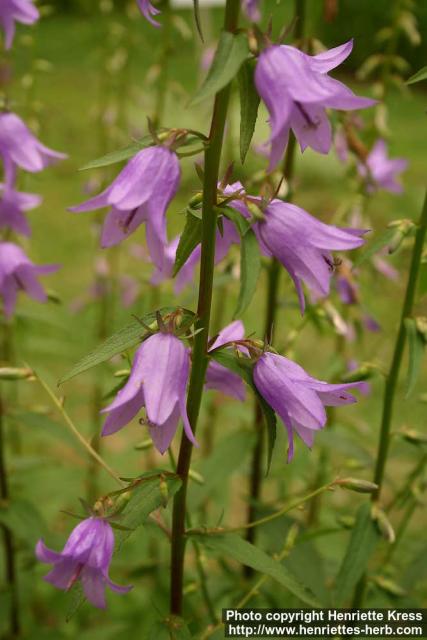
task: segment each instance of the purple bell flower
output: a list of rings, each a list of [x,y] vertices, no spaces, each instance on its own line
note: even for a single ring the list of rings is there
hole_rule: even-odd
[[[12,45],[15,33],[15,22],[19,22],[28,25],[35,23],[39,18],[39,12],[31,0],[1,0],[0,5],[0,26],[4,32],[5,36],[5,48],[10,49]]]
[[[182,418],[185,432],[190,441],[197,446],[186,411],[186,390],[189,374],[189,353],[181,340],[172,334],[159,332],[151,336],[143,342],[136,352],[128,381],[118,393],[115,400],[101,412],[109,413],[102,431],[103,436],[113,434],[129,423],[145,405],[149,430],[155,447],[163,454],[168,448],[177,428],[179,419]]]
[[[42,286],[38,281],[37,276],[51,273],[57,270],[60,266],[54,264],[48,265],[34,265],[25,254],[22,248],[13,243],[7,242],[0,242],[0,297],[3,298],[5,317],[9,317],[14,313],[18,291],[23,290],[32,298],[40,302],[47,302],[47,296]]]
[[[259,56],[255,74],[255,82],[258,93],[265,103],[270,115],[271,137],[270,170],[274,169],[280,160],[287,144],[290,130],[292,129],[303,151],[308,147],[324,154],[329,152],[332,141],[332,130],[325,109],[354,110],[368,107],[375,104],[375,100],[357,96],[342,83],[328,76],[328,72],[336,67],[348,57],[354,43],[350,41],[342,45],[315,56],[310,56],[291,46],[285,45],[273,45],[266,48]]]
[[[358,168],[359,174],[366,179],[367,191],[371,193],[381,188],[392,193],[401,193],[403,189],[402,185],[397,181],[397,176],[406,169],[408,164],[406,159],[402,158],[389,159],[388,154],[387,146],[383,139],[378,139],[368,156],[366,160],[366,165],[359,163]]]
[[[15,114],[10,112],[0,113],[0,155],[3,159],[5,176],[5,182],[8,184],[14,184],[16,165],[30,172],[37,172],[41,171],[51,164],[59,160],[67,158],[66,154],[61,153],[51,150],[39,141],[20,118]]]
[[[205,386],[208,389],[213,389],[241,401],[245,400],[245,387],[241,378],[237,375],[213,360],[210,360],[207,368]],[[236,320],[228,325],[218,333],[214,341],[209,347],[209,352],[227,343],[244,339],[245,335],[244,325],[240,320]]]
[[[46,547],[43,541],[39,540],[36,546],[36,555],[39,561],[49,564],[53,564],[53,569],[43,578],[62,591],[70,589],[76,581],[80,580],[86,597],[93,606],[103,609],[106,607],[105,590],[107,586],[115,592],[123,594],[128,592],[133,586],[120,586],[111,581],[108,574],[114,547],[114,534],[111,526],[105,519],[98,517],[90,517],[79,523],[72,531],[61,553],[56,552]]]
[[[288,455],[288,462],[292,460],[294,453],[294,434],[295,432],[310,449],[313,444],[315,431],[323,428],[328,420],[324,406],[337,406],[354,403],[356,399],[347,390],[351,388],[360,388],[360,382],[341,384],[330,384],[312,377],[301,367],[285,357],[266,351],[258,360],[254,368],[254,382],[259,392],[267,402],[281,418],[287,430],[289,442]]]
[[[251,22],[255,23],[259,22],[261,18],[261,14],[259,8],[259,0],[242,0],[242,8],[244,12],[247,17]]]
[[[298,206],[274,198],[264,210],[264,220],[256,223],[253,228],[257,236],[264,254],[278,259],[293,279],[298,295],[302,314],[305,308],[305,301],[302,285],[303,281],[315,300],[329,294],[331,276],[334,271],[334,262],[331,251],[356,249],[364,244],[363,236],[367,230],[342,228],[326,224],[316,219]],[[239,211],[246,217],[250,217],[250,213],[242,201],[232,201],[231,206]]]
[[[153,26],[157,28],[161,26],[160,23],[154,20],[152,16],[159,15],[161,12],[155,7],[153,5],[149,0],[137,0],[138,6],[142,14]]]
[[[110,206],[111,208],[104,222],[101,241],[102,247],[110,247],[119,243],[135,231],[144,222],[146,226],[147,242],[153,262],[161,269],[163,261],[164,249],[167,244],[166,225],[166,210],[178,190],[180,179],[180,168],[177,155],[166,147],[158,145],[146,148],[137,153],[109,186],[100,194],[69,210],[73,212],[84,212]]]
[[[42,197],[36,194],[24,193],[16,191],[8,185],[0,184],[0,192],[2,192],[0,198],[0,229],[11,229],[17,233],[28,237],[32,233],[24,212],[38,207],[42,201]]]

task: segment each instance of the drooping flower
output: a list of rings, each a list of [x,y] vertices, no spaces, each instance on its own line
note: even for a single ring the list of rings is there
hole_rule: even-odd
[[[143,16],[155,27],[161,27],[160,23],[155,20],[152,16],[159,15],[161,12],[155,7],[153,5],[149,0],[137,0],[138,6]]]
[[[84,212],[110,206],[111,208],[105,219],[102,232],[101,244],[104,248],[116,245],[135,231],[144,222],[146,226],[147,242],[152,260],[161,269],[163,261],[164,249],[167,244],[166,225],[166,209],[178,190],[180,179],[180,168],[177,155],[165,146],[158,145],[143,149],[134,156],[111,184],[103,192],[79,205],[69,208],[73,212]]]
[[[255,23],[260,21],[261,17],[259,6],[259,0],[242,0],[242,6],[243,10],[247,17],[250,21]]]
[[[0,242],[0,295],[3,300],[5,316],[9,317],[14,313],[18,291],[22,290],[32,298],[40,302],[47,302],[47,296],[43,288],[36,278],[40,275],[45,275],[55,271],[60,267],[57,265],[34,265],[25,254],[22,248],[15,244],[10,242]]]
[[[19,22],[23,24],[30,25],[36,22],[39,18],[39,12],[31,0],[1,0],[0,7],[0,26],[4,32],[5,38],[5,48],[10,49],[12,45],[15,33],[15,22]]]
[[[342,45],[312,57],[291,46],[285,45],[273,45],[268,47],[260,54],[255,73],[255,82],[257,90],[266,105],[270,115],[271,137],[270,169],[274,169],[280,160],[286,147],[290,130],[292,129],[303,151],[308,147],[324,154],[328,153],[332,142],[332,131],[325,109],[330,108],[342,110],[351,110],[365,108],[375,104],[374,100],[357,96],[344,84],[328,76],[328,72],[336,67],[348,57],[354,43],[350,41]]]
[[[215,258],[215,264],[219,264],[226,256],[232,244],[238,244],[240,241],[240,237],[233,223],[225,217],[222,221],[222,226],[221,233],[218,229],[216,233]],[[176,236],[165,248],[162,266],[154,271],[151,282],[156,285],[163,281],[172,277],[180,236]],[[183,266],[178,273],[174,281],[174,289],[175,293],[179,293],[188,284],[194,280],[194,272],[196,267],[200,260],[201,250],[200,244],[193,251]]]
[[[366,164],[358,163],[358,171],[361,176],[366,179],[366,190],[371,193],[381,188],[393,193],[401,193],[403,189],[402,185],[397,181],[397,176],[407,168],[407,160],[403,158],[399,158],[389,159],[387,146],[384,140],[379,139],[373,147],[366,160]]]
[[[114,535],[111,525],[104,519],[100,517],[90,517],[79,523],[72,531],[61,553],[53,551],[44,544],[43,540],[39,540],[36,546],[36,555],[39,561],[53,565],[52,570],[43,578],[62,591],[70,589],[76,581],[80,580],[86,597],[95,607],[103,609],[106,607],[105,590],[107,586],[116,593],[124,594],[130,590],[133,586],[120,586],[111,581],[109,577],[109,569],[114,548]]]
[[[343,259],[337,267],[336,284],[337,291],[342,303],[348,305],[354,305],[359,303],[359,286],[356,280],[355,273],[352,269],[352,264],[349,260]]]
[[[51,150],[39,141],[20,118],[16,114],[9,112],[0,113],[0,154],[4,164],[5,182],[9,184],[13,184],[15,175],[15,166],[18,166],[30,172],[37,172],[41,171],[51,164],[59,160],[67,158],[66,154],[61,153]]]
[[[207,368],[205,385],[207,389],[213,389],[221,392],[224,394],[242,401],[245,399],[245,388],[242,379],[236,374],[224,367],[214,360],[210,360]],[[239,320],[236,320],[228,325],[218,333],[214,341],[209,347],[209,352],[227,343],[244,339],[245,333],[244,324]]]
[[[29,225],[24,212],[38,207],[42,201],[42,197],[36,194],[25,193],[16,191],[7,185],[0,184],[0,228],[10,229],[21,235],[30,236],[31,232]]]
[[[256,223],[253,227],[265,255],[273,256],[279,260],[291,276],[297,290],[302,314],[304,312],[305,304],[302,282],[306,285],[314,299],[325,297],[329,294],[331,276],[334,271],[334,261],[330,251],[356,249],[364,244],[362,236],[367,231],[338,227],[321,222],[296,205],[286,203],[278,199],[273,199],[264,210],[264,220]],[[242,201],[232,201],[231,206],[247,217],[251,216]]]
[[[176,431],[180,417],[183,422],[185,432],[190,441],[197,446],[188,418],[186,408],[186,389],[189,373],[189,354],[183,343],[173,334],[159,332],[146,339],[138,349],[135,355],[130,376],[124,387],[119,391],[114,401],[101,412],[109,414],[104,424],[102,435],[109,435],[119,430],[129,423],[145,405],[150,434],[157,449],[162,453],[166,451]]]
[[[294,450],[294,432],[298,435],[310,449],[313,444],[315,431],[323,428],[328,420],[324,406],[339,406],[356,402],[355,397],[349,393],[347,389],[360,387],[360,382],[340,384],[331,384],[311,377],[301,366],[282,356],[269,352],[264,352],[254,366],[254,382],[259,392],[267,402],[278,414],[286,427],[289,442],[288,455],[288,462],[293,458]]]

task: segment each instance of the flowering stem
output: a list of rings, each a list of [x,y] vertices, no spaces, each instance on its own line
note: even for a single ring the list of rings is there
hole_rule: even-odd
[[[390,441],[390,431],[393,413],[394,400],[405,343],[405,319],[411,316],[413,308],[419,271],[427,228],[427,191],[415,238],[405,297],[402,309],[400,324],[395,344],[394,352],[389,374],[386,380],[384,396],[380,436],[377,456],[374,477],[374,481],[379,487],[372,496],[373,501],[378,501],[381,493]]]
[[[162,13],[162,47],[159,58],[158,64],[160,69],[158,78],[156,99],[152,121],[154,128],[157,128],[163,124],[163,119],[167,90],[169,74],[169,65],[172,53],[171,48],[170,36],[171,34],[172,12],[170,4],[170,0],[163,0],[158,6]]]
[[[201,254],[196,330],[199,330],[194,339],[192,367],[188,395],[187,410],[190,424],[195,432],[200,408],[207,365],[207,348],[211,311],[217,219],[216,207],[217,201],[217,187],[224,131],[230,93],[230,84],[216,94],[212,118],[208,145],[205,152]],[[188,476],[192,452],[192,445],[183,433],[176,470],[182,481],[182,486],[175,496],[173,508],[171,557],[171,582],[170,603],[171,613],[180,615],[182,611],[185,544],[185,519]],[[227,0],[225,10],[224,31],[235,32],[238,21],[240,0]]]

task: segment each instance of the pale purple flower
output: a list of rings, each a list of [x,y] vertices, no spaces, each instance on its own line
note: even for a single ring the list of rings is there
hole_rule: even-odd
[[[339,227],[321,222],[297,206],[274,198],[264,210],[264,220],[252,225],[257,236],[264,254],[278,259],[288,272],[294,282],[299,298],[301,312],[304,313],[305,303],[302,282],[306,285],[314,300],[329,295],[331,277],[334,271],[334,261],[330,252],[354,249],[363,245],[364,241],[362,237],[366,231]],[[242,201],[232,201],[231,206],[247,217],[251,216]]]
[[[337,406],[354,403],[356,399],[347,390],[351,388],[358,388],[361,383],[332,384],[313,378],[301,367],[285,357],[269,352],[264,352],[256,363],[254,369],[254,382],[260,394],[281,418],[287,430],[289,443],[288,454],[288,462],[292,459],[294,452],[294,432],[298,435],[310,449],[313,444],[315,431],[322,429],[327,421],[325,406]]]
[[[359,286],[356,280],[356,274],[352,269],[352,264],[349,260],[343,259],[337,269],[336,280],[335,285],[342,303],[348,305],[354,305],[359,303]]]
[[[3,159],[5,175],[5,182],[9,184],[13,183],[15,175],[15,167],[18,166],[30,172],[37,172],[41,171],[51,164],[67,157],[65,154],[54,151],[42,144],[34,135],[18,115],[10,112],[0,113],[0,155]]]
[[[376,254],[371,258],[373,265],[377,271],[390,280],[395,281],[399,280],[399,272],[387,261],[380,255]],[[384,252],[385,254],[387,251],[387,247]]]
[[[35,23],[39,18],[39,12],[31,0],[0,0],[0,28],[4,31],[5,39],[5,48],[10,49],[12,45],[15,33],[15,22],[17,22],[28,25]]]
[[[215,264],[219,264],[226,256],[232,244],[238,244],[241,240],[235,226],[230,220],[223,218],[222,223],[222,234],[218,229],[216,233],[215,258]],[[162,263],[161,268],[157,267],[152,276],[151,280],[152,284],[157,285],[167,279],[172,277],[180,236],[176,236],[164,249],[164,257]],[[179,293],[188,284],[194,280],[194,272],[196,267],[200,260],[201,248],[200,243],[193,251],[177,275],[174,282],[174,289],[175,293]]]
[[[249,20],[254,23],[259,22],[261,18],[259,7],[259,0],[242,0],[242,7],[244,12]]]
[[[84,212],[110,206],[111,208],[104,222],[101,241],[102,247],[110,247],[119,243],[135,231],[144,222],[146,226],[147,242],[153,262],[160,268],[162,267],[164,248],[167,244],[166,227],[166,210],[177,191],[180,180],[180,168],[177,155],[167,147],[158,145],[146,148],[137,153],[109,186],[100,194],[79,205],[69,208],[73,212]]]
[[[161,27],[160,23],[155,20],[152,16],[159,15],[161,12],[155,7],[153,5],[149,0],[137,0],[138,6],[143,16],[155,27]]]
[[[186,408],[186,390],[189,374],[189,353],[181,340],[172,334],[159,332],[146,339],[138,349],[135,355],[130,376],[124,387],[119,391],[115,399],[102,413],[109,413],[103,428],[102,435],[109,435],[119,430],[129,423],[145,405],[150,434],[157,449],[162,453],[166,451],[176,431],[180,417],[182,419],[185,432],[190,441],[197,446],[188,418]]]
[[[44,544],[43,540],[39,540],[36,546],[36,555],[39,561],[53,565],[52,569],[43,579],[62,590],[69,590],[76,581],[80,580],[86,597],[93,606],[103,609],[106,607],[105,590],[107,586],[115,592],[123,594],[128,592],[133,586],[120,586],[111,581],[109,577],[109,570],[114,548],[114,535],[111,525],[104,519],[100,517],[90,517],[79,523],[72,531],[61,553],[53,551]]]
[[[30,228],[24,212],[38,207],[42,201],[42,197],[36,194],[26,193],[15,191],[15,189],[7,185],[0,184],[0,228],[10,229],[21,235],[30,236],[31,232]]]
[[[325,109],[330,108],[342,110],[351,110],[365,108],[375,104],[374,100],[357,96],[342,83],[328,76],[328,72],[336,67],[347,58],[354,43],[350,41],[340,46],[312,57],[291,46],[285,45],[273,45],[268,47],[260,54],[255,73],[255,82],[257,90],[267,107],[270,116],[271,138],[270,169],[274,169],[280,160],[288,141],[289,132],[292,128],[303,152],[308,146],[321,153],[328,154],[332,141],[332,130]]]
[[[374,317],[369,314],[364,314],[363,319],[363,324],[365,328],[369,331],[373,333],[378,333],[381,329],[381,328],[380,324],[376,321]]]
[[[242,379],[237,375],[213,360],[210,360],[207,370],[205,385],[207,389],[213,389],[221,392],[224,394],[242,401],[245,399],[245,388]],[[245,336],[245,331],[243,323],[238,319],[228,325],[220,331],[209,348],[209,352],[217,348],[230,342],[242,340]]]
[[[398,175],[404,171],[407,167],[407,160],[403,158],[399,158],[389,159],[387,146],[384,140],[379,139],[373,147],[366,160],[366,165],[359,162],[358,167],[359,174],[366,179],[366,187],[368,192],[373,192],[381,188],[393,193],[401,193],[404,189],[397,179]]]
[[[47,296],[43,288],[37,279],[39,275],[45,275],[54,272],[59,268],[58,265],[34,265],[25,254],[22,248],[15,244],[10,242],[0,242],[0,296],[3,300],[4,310],[5,315],[9,317],[14,313],[18,291],[23,290],[29,296],[39,302],[47,302]]]

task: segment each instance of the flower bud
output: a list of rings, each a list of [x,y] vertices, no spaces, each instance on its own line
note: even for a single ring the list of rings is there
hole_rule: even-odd
[[[334,484],[346,489],[360,493],[374,493],[378,489],[378,485],[372,482],[365,480],[356,478],[348,477],[349,478],[338,479]]]
[[[31,369],[27,368],[4,367],[0,367],[0,380],[6,380],[10,381],[26,379],[34,379],[33,373]]]
[[[412,429],[403,429],[398,432],[401,436],[403,438],[407,441],[413,444],[420,445],[427,444],[427,434],[422,433]]]
[[[378,507],[374,505],[371,512],[372,518],[376,523],[381,534],[390,544],[394,543],[396,538],[394,530],[385,512]]]
[[[204,485],[205,484],[205,480],[203,476],[197,472],[192,469],[190,469],[189,472],[189,478],[191,479],[195,482],[200,485]]]

